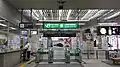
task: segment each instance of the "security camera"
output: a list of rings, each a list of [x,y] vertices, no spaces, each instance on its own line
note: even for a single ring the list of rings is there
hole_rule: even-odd
[[[59,9],[63,9],[63,5],[61,5],[60,4]]]
[[[68,1],[64,0],[58,0],[57,3],[62,4],[66,3]]]

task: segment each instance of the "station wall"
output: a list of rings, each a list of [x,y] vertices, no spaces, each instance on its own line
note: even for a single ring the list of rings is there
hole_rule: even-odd
[[[13,7],[12,6],[12,5],[8,3],[4,0],[0,0],[0,17],[1,17],[7,20],[16,24],[18,24],[19,23],[21,19],[21,14],[17,11],[18,10]],[[23,20],[26,21],[28,20],[24,17]]]

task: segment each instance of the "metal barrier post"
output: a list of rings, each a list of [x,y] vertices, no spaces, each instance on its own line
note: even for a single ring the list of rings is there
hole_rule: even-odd
[[[96,59],[98,59],[98,50],[96,50]]]
[[[53,47],[49,48],[48,57],[48,63],[53,63],[53,48],[51,48]]]
[[[71,48],[67,47],[65,49],[65,61],[66,63],[70,63],[70,49]]]
[[[107,49],[105,52],[106,58],[107,61],[109,58],[109,51]]]
[[[42,54],[42,50],[43,49],[39,48],[36,53],[36,63],[40,63],[38,62],[42,61],[42,57],[43,59]]]
[[[87,58],[90,59],[89,56],[90,56],[90,52],[91,51],[87,50]]]

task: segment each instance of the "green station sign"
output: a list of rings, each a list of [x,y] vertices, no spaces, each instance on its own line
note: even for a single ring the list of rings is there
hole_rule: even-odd
[[[59,22],[55,23],[57,22],[50,23],[46,22],[44,23],[43,24],[43,28],[46,29],[75,29],[79,28],[79,23],[73,22],[71,23],[67,22],[65,23],[61,22],[57,23]]]

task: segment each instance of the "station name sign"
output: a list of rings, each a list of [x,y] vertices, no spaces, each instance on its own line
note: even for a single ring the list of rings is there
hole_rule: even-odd
[[[46,29],[75,29],[79,28],[79,23],[73,22],[69,23],[71,22],[44,22],[43,24],[43,28]]]

